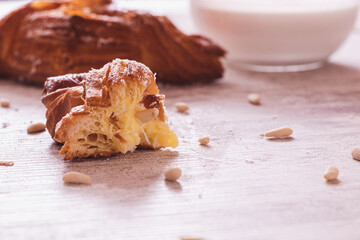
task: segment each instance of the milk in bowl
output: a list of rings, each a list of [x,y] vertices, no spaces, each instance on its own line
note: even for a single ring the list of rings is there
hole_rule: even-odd
[[[228,51],[227,58],[230,62],[253,70],[276,71],[280,69],[295,70],[305,70],[320,67],[332,53],[338,49],[352,30],[357,14],[358,0],[191,0],[192,15],[196,26],[199,31],[222,45]]]

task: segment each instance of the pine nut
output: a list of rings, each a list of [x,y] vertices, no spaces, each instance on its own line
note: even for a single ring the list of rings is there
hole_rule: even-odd
[[[338,169],[334,166],[330,166],[325,172],[324,174],[324,178],[328,181],[332,181],[337,179],[339,173]]]
[[[178,111],[179,112],[186,112],[189,108],[188,104],[187,104],[183,102],[178,102],[174,104],[174,105]]]
[[[33,133],[45,131],[46,127],[45,124],[41,123],[36,123],[29,125],[27,129],[28,134],[29,133]]]
[[[248,100],[251,104],[258,105],[260,104],[260,95],[255,93],[251,93],[253,94],[248,94],[248,97],[247,95]]]
[[[293,132],[293,130],[291,128],[287,127],[281,127],[283,128],[274,129],[269,131],[264,134],[265,137],[274,138],[280,138],[289,137]]]
[[[202,145],[208,145],[210,141],[209,137],[202,137],[204,138],[199,138],[198,140],[201,146]]]
[[[182,173],[181,169],[177,168],[171,168],[167,170],[166,170],[165,174],[163,175],[165,175],[165,179],[169,181],[175,181],[181,177]]]
[[[353,148],[353,149],[351,153],[354,160],[356,160],[360,161],[360,147],[357,147]]]
[[[6,99],[1,99],[0,101],[1,107],[5,108],[9,108],[10,106],[10,101],[9,101]]]
[[[139,119],[142,123],[146,123],[155,119],[159,114],[159,110],[156,108],[153,108],[149,109],[137,112],[135,115],[135,117]]]
[[[8,162],[0,161],[0,166],[13,166],[14,164],[14,162]]]
[[[91,177],[85,174],[77,172],[68,172],[62,178],[65,183],[83,184],[91,184],[92,180]]]

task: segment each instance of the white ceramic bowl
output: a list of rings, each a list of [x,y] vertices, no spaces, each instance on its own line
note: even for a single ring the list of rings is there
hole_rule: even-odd
[[[261,71],[293,71],[313,69],[322,66],[329,56],[339,48],[352,30],[358,10],[358,0],[191,0],[192,17],[199,32],[210,37],[224,47],[228,52],[227,59],[238,66]]]

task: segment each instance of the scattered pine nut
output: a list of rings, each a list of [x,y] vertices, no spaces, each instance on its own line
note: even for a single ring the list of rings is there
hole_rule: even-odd
[[[181,177],[182,173],[182,172],[180,168],[171,168],[167,170],[166,170],[165,174],[164,172],[165,178],[166,180],[171,181],[175,181]]]
[[[252,94],[248,94],[247,99],[248,97],[248,100],[251,104],[258,105],[260,104],[260,95],[256,93],[250,93]]]
[[[282,138],[289,137],[293,132],[293,130],[291,128],[287,127],[281,127],[283,128],[274,129],[269,131],[264,134],[265,137],[274,138]]]
[[[337,179],[339,173],[338,169],[334,166],[330,166],[325,172],[324,174],[324,178],[328,181],[332,181]]]
[[[10,101],[9,101],[6,99],[1,99],[0,101],[1,107],[5,108],[9,108],[10,106]]]
[[[203,138],[199,138],[198,140],[201,146],[202,145],[208,145],[210,141],[210,138],[208,137],[201,137]]]
[[[33,133],[45,131],[46,127],[45,124],[41,123],[36,123],[29,125],[27,129],[28,134],[29,133]]]
[[[360,161],[360,147],[357,147],[353,148],[353,149],[351,153],[354,160],[356,160]]]
[[[11,162],[0,161],[0,166],[13,166],[14,164],[14,162],[9,161]]]
[[[85,174],[77,172],[68,172],[62,178],[65,183],[83,184],[91,184],[92,180],[91,177]]]
[[[189,108],[188,104],[187,104],[183,102],[178,102],[174,104],[174,105],[178,111],[179,112],[186,112]]]

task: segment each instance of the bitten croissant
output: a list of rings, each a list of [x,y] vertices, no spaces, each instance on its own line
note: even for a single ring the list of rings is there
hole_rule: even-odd
[[[168,18],[134,11],[123,11],[111,10],[109,4],[112,0],[77,0],[47,1],[43,0],[33,2],[11,13],[0,21],[0,75],[11,77],[26,82],[42,85],[47,77],[62,75],[68,73],[79,73],[87,71],[91,68],[99,68],[114,58],[131,59],[143,63],[155,72],[159,81],[171,83],[190,83],[210,81],[222,77],[223,71],[221,59],[224,55],[224,50],[205,37],[194,35],[186,35],[176,28]]]
[[[164,95],[160,95],[155,80],[154,74],[144,65],[135,61],[115,59],[100,69],[94,69],[87,73],[79,74],[70,74],[62,76],[48,78],[44,87],[42,101],[46,107],[47,129],[54,140],[64,144],[60,152],[67,160],[76,158],[106,156],[134,151],[136,147],[140,147],[156,149],[168,147],[177,147],[178,139],[176,135],[169,127],[164,107]]]

